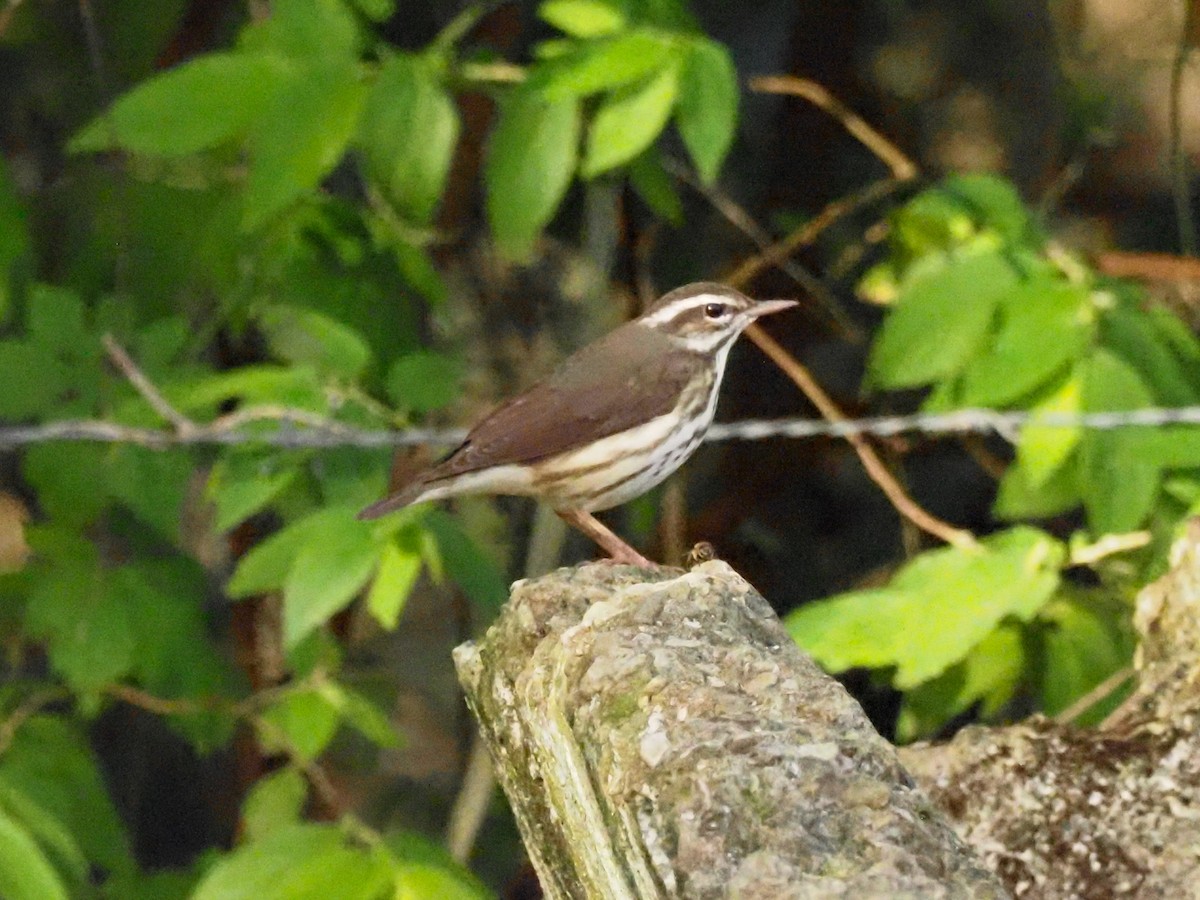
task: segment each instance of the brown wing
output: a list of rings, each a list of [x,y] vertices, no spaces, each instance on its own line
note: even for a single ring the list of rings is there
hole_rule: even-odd
[[[675,350],[667,338],[636,323],[628,323],[568,358],[554,373],[492,411],[470,431],[465,441],[421,480],[429,481],[480,470],[494,465],[531,462],[554,455],[575,446],[584,435],[600,439],[672,410],[688,377],[690,360]]]

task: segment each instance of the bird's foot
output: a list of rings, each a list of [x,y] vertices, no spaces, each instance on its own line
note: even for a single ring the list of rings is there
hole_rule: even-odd
[[[662,568],[659,564],[653,562],[642,555],[592,515],[585,511],[574,509],[559,509],[555,512],[565,521],[584,533],[608,553],[610,558],[606,562],[655,569]]]

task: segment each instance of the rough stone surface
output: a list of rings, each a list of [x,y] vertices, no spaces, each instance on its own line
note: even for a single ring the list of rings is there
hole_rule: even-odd
[[[1200,898],[1200,625],[1200,522],[1194,522],[1177,548],[1172,571],[1140,593],[1133,621],[1141,637],[1137,659],[1139,682],[1134,694],[1099,729],[1084,731],[1037,719],[1009,728],[969,728],[944,745],[910,747],[900,752],[902,760],[966,839],[1018,897],[1057,898]]]
[[[793,644],[766,602],[724,563],[709,561],[682,575],[600,564],[565,570],[515,585],[508,607],[481,643],[458,648],[456,663],[548,897],[669,897],[786,900],[790,898],[932,898],[1003,897],[1005,892],[914,785],[890,744],[877,735],[856,703]]]

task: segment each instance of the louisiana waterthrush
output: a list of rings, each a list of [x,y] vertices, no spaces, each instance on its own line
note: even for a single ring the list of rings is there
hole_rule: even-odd
[[[410,504],[462,494],[484,493],[533,496],[548,502],[563,519],[583,531],[619,562],[653,565],[590,514],[637,498],[672,473],[698,448],[712,421],[729,350],[742,331],[758,317],[796,305],[792,300],[755,300],[721,284],[702,282],[681,287],[664,295],[642,315],[571,355],[548,377],[496,408],[473,428],[461,445],[394,493],[362,511],[360,518],[374,518]]]

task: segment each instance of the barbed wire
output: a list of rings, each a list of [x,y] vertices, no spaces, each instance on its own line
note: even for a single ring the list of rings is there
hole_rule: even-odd
[[[359,428],[301,411],[283,411],[269,418],[260,418],[252,425],[221,421],[178,429],[129,426],[101,420],[70,420],[23,426],[0,426],[0,450],[52,442],[130,443],[154,449],[191,446],[229,446],[247,444],[270,446],[282,449],[382,448],[412,446],[451,446],[463,441],[466,429],[412,428],[397,430]],[[918,434],[932,437],[968,434],[997,434],[1014,443],[1021,429],[1029,426],[1099,430],[1165,427],[1175,425],[1200,425],[1200,406],[1158,407],[1116,412],[1068,413],[966,409],[942,413],[926,413],[869,417],[832,422],[807,418],[755,419],[713,424],[705,440],[710,442],[739,440],[841,438],[854,434],[878,437]]]

